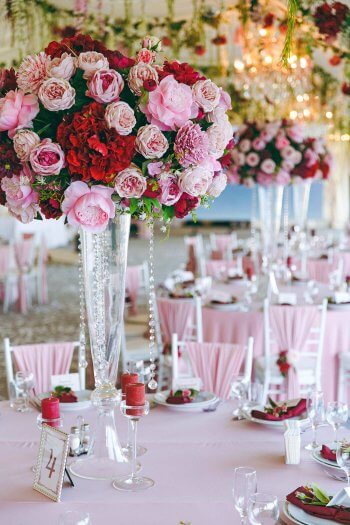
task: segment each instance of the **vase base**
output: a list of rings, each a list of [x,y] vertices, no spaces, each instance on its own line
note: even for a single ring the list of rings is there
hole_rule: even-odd
[[[70,472],[75,476],[85,479],[96,480],[114,480],[117,478],[127,477],[130,472],[131,466],[129,461],[120,462],[106,458],[101,458],[92,456],[82,459],[78,459],[72,463],[69,467]],[[138,462],[137,471],[141,471],[141,466]]]

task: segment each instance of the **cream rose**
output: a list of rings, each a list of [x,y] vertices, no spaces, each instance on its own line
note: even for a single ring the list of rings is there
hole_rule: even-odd
[[[203,195],[207,192],[208,188],[212,181],[213,177],[213,173],[207,169],[201,166],[197,166],[188,168],[181,173],[178,180],[178,185],[181,190],[182,191],[194,197],[197,197]]]
[[[198,105],[205,113],[213,111],[218,105],[220,100],[220,90],[216,84],[209,79],[204,80],[200,80],[195,83],[192,88],[194,100]]]
[[[66,80],[62,79],[51,78],[45,81],[44,81],[39,90],[38,96],[44,107],[50,111],[57,111],[69,109],[75,104],[75,89]]]
[[[140,198],[145,191],[147,187],[147,180],[142,174],[141,170],[135,165],[131,163],[130,167],[123,170],[117,174],[115,181],[115,189],[119,196],[123,198]]]
[[[206,132],[208,136],[209,140],[209,152],[213,157],[217,159],[223,156],[225,148],[228,143],[231,140],[233,133],[232,127],[227,117],[221,124],[212,124]]]
[[[140,153],[146,158],[150,159],[157,158],[161,158],[167,150],[169,146],[168,142],[165,136],[159,129],[156,125],[147,125],[142,127],[138,130],[137,137],[135,143],[136,150]]]
[[[89,52],[84,52],[79,55],[78,60],[78,64],[77,62],[78,67],[84,71],[83,78],[88,79],[92,77],[97,70],[104,69],[109,69],[109,63],[106,57],[101,53],[93,51],[87,51]]]
[[[75,72],[76,68],[76,59],[72,56],[67,53],[63,53],[61,57],[57,57],[49,61],[47,65],[47,73],[49,77],[60,78],[69,81]]]
[[[40,144],[40,137],[34,132],[30,130],[26,129],[21,130],[17,131],[13,138],[13,146],[18,158],[23,162],[28,161],[31,152],[34,148]]]
[[[136,120],[133,109],[125,102],[119,101],[108,105],[105,112],[105,120],[109,128],[113,128],[117,131],[119,135],[129,135],[136,124]]]
[[[142,92],[141,88],[142,88],[145,80],[149,80],[151,79],[158,83],[158,74],[155,68],[148,64],[141,62],[131,67],[129,72],[128,79],[130,89],[137,95],[140,96]]]

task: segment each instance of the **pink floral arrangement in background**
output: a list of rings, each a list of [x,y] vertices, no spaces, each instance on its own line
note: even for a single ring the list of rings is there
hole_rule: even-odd
[[[226,173],[230,184],[242,184],[248,187],[258,184],[266,186],[273,184],[285,185],[307,179],[312,180],[327,179],[329,174],[331,159],[322,138],[306,138],[303,126],[290,120],[282,120],[271,122],[257,122],[247,123],[238,131],[238,143],[236,148],[230,152],[226,159]]]
[[[227,180],[223,170],[230,150],[233,146],[232,131],[226,112],[231,106],[230,96],[214,83],[185,63],[161,61],[159,55],[161,44],[157,38],[145,37],[136,56],[130,59],[117,51],[109,50],[100,42],[80,34],[52,43],[42,52],[25,58],[16,73],[13,69],[0,71],[0,202],[23,223],[38,218],[57,218],[64,214],[69,224],[97,233],[102,231],[115,213],[129,213],[135,218],[144,220],[152,216],[162,218],[168,224],[173,217],[183,218],[202,204],[207,204],[224,190]]]

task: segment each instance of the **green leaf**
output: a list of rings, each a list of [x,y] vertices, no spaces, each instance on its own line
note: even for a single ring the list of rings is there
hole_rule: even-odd
[[[328,504],[330,500],[329,496],[320,488],[317,484],[313,483],[312,486],[315,497],[322,503],[324,504]]]
[[[275,408],[279,405],[273,401],[271,397],[268,398],[269,403],[272,408]]]
[[[131,198],[130,201],[130,213],[131,215],[135,213],[137,211],[138,207],[138,199],[134,198]]]

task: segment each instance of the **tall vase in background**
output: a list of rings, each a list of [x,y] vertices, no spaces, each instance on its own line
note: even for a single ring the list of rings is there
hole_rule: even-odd
[[[75,461],[70,467],[73,474],[88,479],[113,479],[129,473],[129,461],[122,451],[117,432],[114,413],[118,400],[116,385],[122,333],[125,292],[125,280],[130,223],[130,215],[119,215],[110,220],[107,228],[104,232],[97,234],[81,231],[82,258],[86,307],[95,382],[95,389],[92,394],[92,402],[98,413],[97,423],[87,457]]]
[[[284,187],[283,185],[272,184],[267,186],[258,185],[259,216],[261,236],[263,252],[263,267],[267,273],[271,269],[272,263],[276,260],[277,254],[278,235],[280,231],[281,223],[282,208]]]
[[[310,192],[311,184],[310,180],[304,180],[299,183],[293,184],[292,188],[293,194],[293,201],[294,223],[297,227],[299,233],[304,233],[305,231],[307,220],[307,216],[309,204]]]

